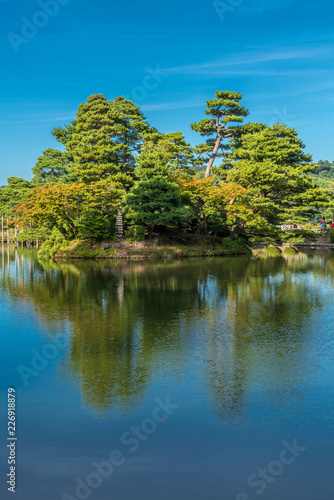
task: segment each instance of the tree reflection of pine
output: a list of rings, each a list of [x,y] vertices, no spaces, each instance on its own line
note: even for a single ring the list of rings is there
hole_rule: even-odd
[[[199,355],[206,367],[204,373],[193,373],[194,377],[206,377],[212,400],[212,409],[221,420],[238,420],[242,415],[244,401],[251,388],[262,385],[264,391],[275,391],[279,400],[282,374],[288,387],[292,376],[295,382],[300,376],[298,357],[303,351],[303,339],[307,337],[314,309],[321,309],[322,301],[316,290],[304,276],[333,276],[332,255],[326,257],[325,269],[317,256],[285,260],[281,258],[251,259],[247,257],[208,259],[161,264],[98,262],[73,262],[67,263],[39,262],[31,251],[17,250],[10,255],[10,266],[5,258],[0,286],[14,301],[20,300],[32,306],[42,322],[58,334],[70,325],[71,337],[68,355],[62,360],[61,375],[79,384],[84,404],[98,413],[105,414],[111,409],[123,413],[139,404],[145,390],[158,374],[166,374],[177,383],[181,382],[195,355]]]

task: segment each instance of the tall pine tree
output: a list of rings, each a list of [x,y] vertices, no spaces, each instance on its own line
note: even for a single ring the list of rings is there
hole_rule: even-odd
[[[203,136],[208,138],[206,142],[197,146],[196,151],[201,159],[208,154],[209,158],[206,167],[205,177],[210,176],[212,166],[216,158],[222,157],[224,152],[229,146],[224,143],[224,139],[235,137],[236,131],[236,127],[230,124],[234,122],[242,122],[244,117],[248,115],[248,110],[241,106],[240,102],[242,98],[242,94],[228,91],[217,91],[215,94],[215,99],[207,101],[207,108],[204,113],[212,118],[207,118],[191,125],[192,130],[199,132]]]
[[[173,167],[170,163],[171,155],[162,145],[155,145],[151,143],[146,145],[137,159],[136,177],[137,179],[125,198],[125,204],[124,211],[127,218],[134,223],[145,225],[149,230],[149,235],[151,236],[155,225],[175,224],[183,220],[185,214],[184,209],[181,205],[181,192],[179,187],[172,179]]]
[[[324,191],[313,183],[311,178],[308,174],[315,170],[316,166],[311,164],[312,156],[304,153],[304,145],[295,130],[280,124],[269,126],[261,124],[248,124],[242,128],[241,133],[234,142],[234,149],[229,158],[229,169],[227,173],[227,180],[248,189],[248,195],[254,208],[254,213],[259,214],[272,224],[277,224],[287,219],[304,222],[314,215],[317,206],[326,202],[326,197]]]
[[[73,163],[69,165],[69,172],[74,175],[77,181],[88,183],[94,182],[121,174],[131,174],[133,170],[131,166],[126,164],[120,165],[119,160],[120,156],[127,150],[126,146],[117,139],[126,131],[126,123],[121,114],[111,106],[103,95],[97,94],[89,97],[86,103],[81,104],[78,109],[76,120],[76,126],[69,141],[66,145],[66,150],[73,159]]]

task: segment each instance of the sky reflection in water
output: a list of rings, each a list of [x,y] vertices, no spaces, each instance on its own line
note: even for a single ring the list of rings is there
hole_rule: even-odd
[[[84,480],[94,469],[91,463],[106,460],[112,450],[119,450],[125,461],[88,496],[95,500],[124,499],[204,499],[216,500],[277,499],[330,500],[333,493],[331,474],[334,451],[333,383],[334,255],[330,253],[268,258],[261,252],[257,256],[149,264],[143,263],[77,262],[64,263],[38,262],[35,253],[23,250],[9,252],[4,248],[0,273],[2,351],[1,356],[3,394],[10,385],[18,390],[18,500],[61,499],[64,492],[75,497],[76,477]],[[162,402],[169,398],[178,408],[141,439],[135,452],[120,437],[152,416],[158,397]],[[279,458],[284,442],[294,443],[306,449],[278,474],[266,480],[263,493],[255,493],[262,488],[247,483],[249,477]],[[64,343],[57,349],[49,348],[57,338]]]

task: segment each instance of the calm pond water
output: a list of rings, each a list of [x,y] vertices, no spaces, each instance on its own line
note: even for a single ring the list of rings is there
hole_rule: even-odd
[[[263,255],[178,262],[154,263],[73,262],[61,264],[38,261],[33,251],[5,249],[1,255],[0,282],[1,361],[2,459],[1,498],[14,498],[5,485],[8,458],[6,418],[7,387],[15,387],[17,396],[17,500],[67,500],[71,499],[114,500],[245,500],[261,498],[267,500],[331,500],[334,496],[333,467],[334,457],[334,254],[303,253],[290,257],[267,258]]]

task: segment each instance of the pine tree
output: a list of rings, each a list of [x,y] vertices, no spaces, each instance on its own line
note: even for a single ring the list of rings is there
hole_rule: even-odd
[[[205,143],[197,146],[196,151],[201,159],[205,155],[209,155],[209,160],[206,167],[205,177],[210,176],[212,166],[216,158],[222,157],[224,152],[228,147],[222,140],[234,137],[237,131],[237,127],[228,124],[235,122],[242,122],[244,117],[248,115],[248,110],[239,104],[243,94],[227,91],[217,91],[215,94],[215,99],[207,101],[207,108],[204,113],[211,116],[211,118],[207,118],[191,125],[192,130],[199,132],[203,136],[208,138]]]
[[[195,158],[193,149],[190,144],[186,142],[184,137],[182,133],[178,131],[161,135],[161,138],[158,142],[171,154],[171,158],[170,162],[173,168],[175,173],[180,174],[195,174],[193,169],[195,162]]]
[[[18,204],[22,202],[27,194],[31,190],[31,186],[30,182],[18,177],[9,177],[7,180],[7,185],[1,188],[0,189],[0,213],[6,215],[13,216],[15,208]]]
[[[57,140],[57,141],[66,146],[70,141],[74,132],[75,132],[77,123],[75,119],[68,125],[63,126],[65,127],[57,127],[52,130],[52,134]]]
[[[77,181],[88,183],[98,181],[110,177],[114,177],[118,174],[131,174],[133,169],[128,164],[119,165],[119,157],[127,150],[126,146],[119,141],[118,137],[126,132],[126,125],[125,121],[119,112],[111,106],[103,95],[97,94],[89,97],[86,103],[80,105],[77,113],[76,126],[71,138],[66,145],[66,149],[73,159],[73,163],[69,167],[69,172],[73,174]]]
[[[249,198],[252,202],[254,213],[259,214],[272,224],[276,224],[286,219],[305,220],[314,213],[316,207],[326,202],[326,197],[324,191],[315,185],[308,174],[315,170],[316,166],[311,163],[312,156],[303,152],[305,146],[299,138],[295,130],[279,124],[268,126],[261,124],[247,124],[241,131],[240,135],[235,139],[233,152],[229,157],[229,169],[227,173],[227,180],[247,189]]]
[[[61,182],[65,182],[66,174],[68,174],[68,159],[65,153],[53,148],[50,148],[44,151],[43,150],[43,155],[38,157],[36,165],[33,167],[32,171],[34,175],[32,180],[32,184],[36,186],[41,185],[46,183]]]
[[[127,217],[132,223],[146,225],[149,229],[149,235],[151,236],[155,225],[159,225],[174,224],[181,221],[184,216],[184,210],[181,204],[181,195],[180,188],[172,179],[173,168],[170,164],[171,155],[163,146],[159,145],[147,144],[142,150],[141,154],[137,159],[136,177],[137,179],[125,198],[125,206],[124,211]]]
[[[138,155],[145,140],[161,136],[155,128],[150,127],[138,106],[131,101],[121,97],[117,97],[112,101],[107,101],[103,95],[97,94],[89,97],[86,103],[82,103],[79,107],[76,119],[70,125],[54,129],[52,133],[60,142],[66,146],[67,159],[71,181],[77,181],[89,183],[108,178],[121,182],[129,188],[132,183],[136,155]]]
[[[156,129],[149,126],[143,114],[138,106],[130,100],[117,96],[114,100],[109,103],[111,109],[120,115],[123,121],[124,128],[120,131],[122,132],[116,136],[116,142],[122,146],[117,161],[119,167],[126,166],[134,168],[136,155],[140,153],[141,148],[146,140],[158,133]]]

